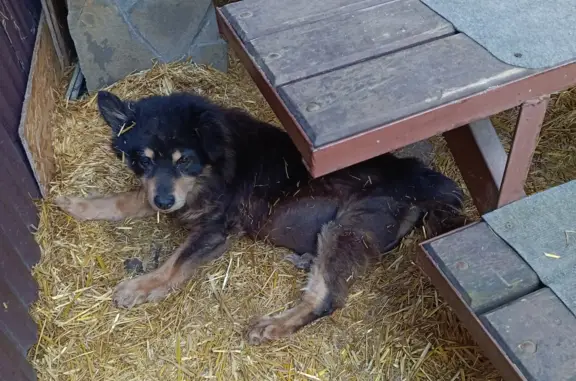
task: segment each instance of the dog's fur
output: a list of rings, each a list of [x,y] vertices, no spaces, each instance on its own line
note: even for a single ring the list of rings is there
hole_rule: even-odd
[[[298,266],[310,270],[308,283],[298,304],[293,308],[274,316],[262,318],[253,325],[248,334],[249,342],[255,344],[289,335],[307,324],[344,306],[351,285],[373,260],[394,247],[414,227],[424,225],[430,235],[437,234],[459,223],[462,193],[454,182],[412,158],[400,159],[388,154],[317,179],[311,179],[288,135],[279,129],[256,120],[239,110],[221,108],[201,97],[188,94],[149,97],[135,102],[126,102],[107,92],[99,92],[98,97],[99,111],[112,130],[112,147],[119,158],[123,159],[144,184],[140,190],[106,197],[86,199],[67,197],[57,199],[58,205],[74,217],[85,220],[97,219],[114,220],[152,215],[159,211],[171,213],[187,226],[190,232],[186,242],[157,270],[121,283],[114,292],[113,301],[117,306],[129,308],[142,303],[159,300],[188,280],[198,266],[222,255],[226,251],[229,235],[243,234],[289,248],[295,253],[288,258]]]

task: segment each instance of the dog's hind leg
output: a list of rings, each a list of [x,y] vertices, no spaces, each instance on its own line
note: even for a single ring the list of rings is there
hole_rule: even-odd
[[[293,264],[297,268],[302,270],[309,271],[315,258],[314,254],[308,253],[301,254],[295,253],[290,253],[284,257],[284,261],[285,260]]]
[[[363,273],[369,259],[378,255],[377,251],[365,236],[335,222],[330,222],[323,227],[318,237],[318,255],[311,268],[308,281],[300,301],[296,306],[275,316],[261,318],[250,329],[247,340],[252,344],[258,344],[287,336],[317,319],[329,315],[338,308],[342,308],[345,304],[350,287],[355,278]]]
[[[149,204],[145,192],[141,190],[121,193],[112,196],[85,198],[61,196],[56,198],[55,202],[59,207],[78,220],[107,220],[116,221],[128,218],[135,218],[153,215],[155,212]]]
[[[177,289],[190,279],[199,266],[222,255],[228,247],[228,241],[223,229],[213,229],[208,231],[193,231],[185,243],[180,246],[159,268],[151,272],[123,282],[116,287],[112,298],[115,305],[119,307],[130,308],[143,303],[159,301],[165,297],[172,291]]]

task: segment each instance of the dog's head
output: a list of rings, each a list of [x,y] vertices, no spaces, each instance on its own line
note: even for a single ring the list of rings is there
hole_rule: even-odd
[[[132,170],[141,180],[147,192],[148,200],[152,207],[159,211],[168,212],[176,211],[192,200],[209,178],[219,176],[225,181],[229,181],[233,175],[233,160],[229,146],[229,136],[224,113],[221,109],[201,97],[188,94],[175,94],[168,96],[152,96],[135,102],[123,101],[109,92],[101,91],[98,95],[98,104],[100,113],[112,130],[112,147],[118,157],[123,159]]]

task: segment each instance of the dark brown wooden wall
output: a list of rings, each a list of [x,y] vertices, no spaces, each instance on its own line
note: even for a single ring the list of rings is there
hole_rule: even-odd
[[[37,297],[37,286],[31,275],[31,268],[39,259],[40,251],[31,233],[38,224],[37,212],[33,200],[40,197],[39,192],[18,136],[18,128],[41,10],[40,0],[0,0],[0,212],[0,381],[36,380],[34,372],[26,360],[27,351],[37,340],[37,327],[28,313],[29,306]]]

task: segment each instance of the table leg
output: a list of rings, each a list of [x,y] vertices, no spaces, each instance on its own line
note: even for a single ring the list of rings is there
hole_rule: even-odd
[[[497,204],[500,186],[506,166],[507,155],[489,119],[484,119],[444,133],[444,137],[466,184],[477,210],[482,214],[494,209]]]
[[[497,208],[517,200],[524,196],[524,185],[529,172],[532,160],[538,141],[539,136],[549,100],[549,96],[525,102],[521,108],[516,127],[512,144],[503,178],[497,205]]]
[[[509,155],[507,156],[489,120],[483,120],[446,132],[444,136],[465,181],[475,205],[480,213],[483,214],[524,197],[524,186],[529,170],[548,103],[548,97],[527,101],[521,107]]]

